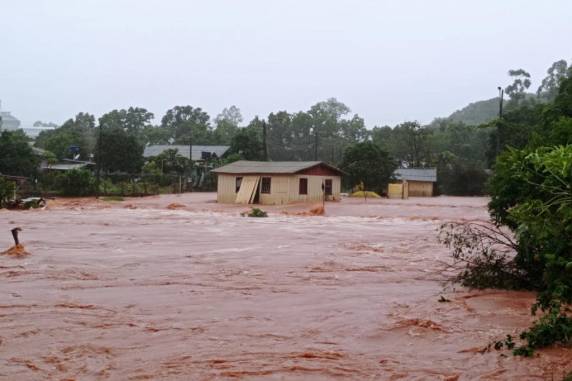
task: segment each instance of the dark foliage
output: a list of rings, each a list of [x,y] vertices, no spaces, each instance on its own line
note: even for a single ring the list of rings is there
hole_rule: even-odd
[[[39,162],[32,149],[28,143],[28,139],[22,131],[2,131],[0,134],[0,173],[7,175],[20,176],[30,176],[36,173]]]
[[[372,190],[379,193],[383,193],[397,165],[387,152],[382,151],[377,145],[372,142],[364,142],[348,147],[344,153],[344,159],[341,167],[347,174],[346,179],[351,187],[355,186],[359,184],[363,184],[365,190]]]

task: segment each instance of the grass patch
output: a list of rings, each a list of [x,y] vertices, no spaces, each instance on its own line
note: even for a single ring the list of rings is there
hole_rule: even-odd
[[[121,196],[107,196],[100,198],[104,201],[111,202],[117,202],[124,201],[124,198]]]

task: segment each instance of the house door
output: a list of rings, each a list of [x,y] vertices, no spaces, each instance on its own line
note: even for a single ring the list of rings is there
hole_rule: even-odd
[[[259,181],[257,186],[256,189],[253,201],[252,203],[255,204],[259,204],[260,202],[260,192],[261,182]]]
[[[325,185],[324,189],[326,198],[327,199],[329,198],[327,197],[332,195],[332,179],[326,179],[325,181]]]

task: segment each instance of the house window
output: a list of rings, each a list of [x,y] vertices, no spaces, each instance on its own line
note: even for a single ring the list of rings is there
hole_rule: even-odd
[[[262,177],[260,194],[261,193],[266,194],[270,194],[271,192],[271,177]]]
[[[235,193],[238,193],[240,189],[243,177],[236,177],[235,180]]]
[[[325,182],[325,195],[328,196],[332,195],[332,180],[330,179],[326,179]]]
[[[299,195],[307,195],[308,193],[308,179],[306,178],[300,178],[299,181]]]

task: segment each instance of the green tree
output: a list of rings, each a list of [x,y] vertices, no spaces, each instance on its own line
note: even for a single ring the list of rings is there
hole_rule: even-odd
[[[264,160],[264,147],[262,139],[262,124],[263,122],[256,117],[247,127],[239,129],[238,131],[231,140],[229,150],[225,156],[229,157],[232,155],[239,155],[238,158],[246,160]]]
[[[33,123],[34,128],[35,127],[51,127],[55,128],[59,127],[58,125],[52,122],[49,122],[37,121]]]
[[[572,118],[572,74],[569,77],[562,80],[560,84],[558,94],[555,99],[553,104],[547,108],[547,117],[549,121],[556,120],[561,117],[565,117]]]
[[[518,104],[522,100],[526,97],[526,92],[531,85],[530,74],[526,71],[522,69],[518,69],[516,70],[509,70],[508,74],[513,79],[513,83],[509,85],[505,88],[505,91],[512,101]]]
[[[363,121],[358,115],[354,115],[351,119],[347,118],[351,111],[348,106],[334,98],[330,98],[325,101],[319,102],[311,107],[308,113],[311,118],[311,123],[312,131],[311,140],[312,152],[314,152],[317,139],[318,147],[318,159],[336,163],[342,160],[344,150],[350,145],[364,140],[369,135]]]
[[[60,127],[52,130],[42,131],[35,141],[35,146],[51,152],[59,159],[72,158],[73,155],[69,148],[75,146],[79,147],[80,160],[88,160],[93,152],[95,147],[95,119],[93,115],[86,113],[78,113],[76,117],[68,120]]]
[[[177,149],[167,149],[160,154],[150,159],[148,163],[154,163],[155,167],[161,170],[161,174],[169,174],[184,175],[189,167],[189,158],[183,156],[179,153]]]
[[[386,125],[381,127],[377,126],[374,127],[371,132],[371,140],[384,151],[389,153],[393,153],[391,148],[394,147],[393,139],[394,139],[393,129],[389,126]]]
[[[16,131],[4,131],[0,132],[0,173],[8,175],[19,176],[30,176],[36,173],[38,164],[38,159],[34,154],[32,149],[28,143],[28,139],[22,130]]]
[[[210,116],[200,108],[195,108],[191,106],[176,106],[166,112],[161,121],[161,128],[167,129],[174,140],[174,144],[187,144],[191,143],[195,145],[200,144],[209,144],[211,141],[211,127],[209,123]]]
[[[402,162],[414,167],[423,167],[431,165],[432,161],[429,142],[429,138],[431,131],[423,127],[417,122],[404,122],[394,128],[393,133],[395,135],[393,152],[390,151],[396,158]]]
[[[100,166],[101,170],[108,172],[120,172],[132,174],[139,173],[144,162],[143,155],[144,147],[134,135],[131,135],[123,129],[115,126],[109,126],[105,125],[106,120],[100,120],[100,125],[101,131],[98,135],[97,144],[98,148],[95,157],[96,163]]]
[[[509,147],[514,148],[523,148],[529,144],[534,134],[543,131],[543,113],[544,107],[541,103],[532,106],[528,105],[524,105],[513,109],[505,113],[502,119],[497,119],[489,125],[494,127],[489,136],[489,146],[488,153],[489,163],[494,163],[495,157]]]
[[[446,152],[440,154],[437,164],[437,176],[438,182],[437,184],[439,193],[448,195],[465,196],[476,196],[485,194],[488,175],[481,163],[461,158],[446,150]]]
[[[351,186],[355,186],[361,183],[364,185],[364,190],[371,190],[379,192],[383,192],[391,178],[397,166],[394,160],[390,157],[388,153],[381,150],[375,143],[369,142],[357,143],[347,148],[344,153],[343,159],[342,168],[348,175],[347,177]]]
[[[543,80],[537,91],[537,96],[542,99],[546,101],[551,101],[555,98],[558,93],[559,88],[561,82],[572,74],[572,66],[570,69],[566,60],[560,60],[553,63],[551,67],[547,71],[547,76]]]
[[[234,105],[224,109],[215,119],[214,141],[218,144],[229,144],[234,135],[238,132],[239,126],[243,119],[239,109]]]
[[[492,198],[488,208],[498,224],[510,226],[519,242],[515,262],[519,268],[525,272],[532,287],[539,291],[537,302],[533,309],[533,313],[538,307],[546,313],[528,330],[520,336],[527,341],[529,348],[542,347],[556,342],[567,343],[572,341],[572,318],[567,316],[566,309],[572,302],[572,230],[572,146],[563,147],[547,147],[534,150],[510,150],[499,156],[491,183]],[[522,349],[520,353],[530,353]]]
[[[295,160],[295,153],[292,152],[296,142],[296,138],[292,133],[292,116],[286,111],[281,111],[269,114],[267,121],[267,135],[269,156],[273,160]]]
[[[122,129],[129,134],[139,137],[145,129],[151,127],[151,122],[155,115],[143,108],[135,107],[130,107],[127,109],[113,110],[103,115],[99,119],[99,124],[109,128],[117,128]]]

